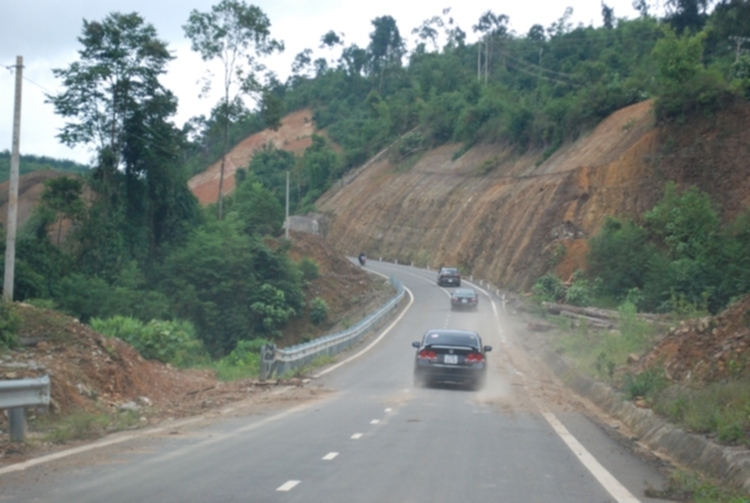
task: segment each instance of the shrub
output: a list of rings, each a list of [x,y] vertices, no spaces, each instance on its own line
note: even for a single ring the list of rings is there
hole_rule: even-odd
[[[207,357],[202,344],[195,336],[195,332],[191,323],[183,320],[169,321],[155,320],[145,323],[131,317],[116,316],[105,320],[95,318],[90,321],[93,329],[109,337],[117,337],[133,346],[144,358],[152,359],[182,367],[193,365],[207,361]]]
[[[303,257],[297,265],[302,275],[302,279],[309,282],[320,277],[319,267],[317,263],[311,258],[307,257]]]
[[[325,300],[319,297],[315,297],[310,303],[309,310],[310,319],[314,324],[318,325],[324,322],[328,318],[329,312],[329,307]]]
[[[565,302],[568,304],[580,306],[588,306],[592,304],[592,296],[593,288],[588,281],[577,273],[572,285],[568,288],[565,294]]]
[[[17,334],[20,327],[21,319],[13,310],[11,304],[0,300],[0,348],[12,348],[18,345]]]
[[[637,288],[642,289],[645,284],[650,257],[656,253],[656,249],[648,241],[647,231],[630,220],[624,221],[613,218],[608,218],[598,233],[590,239],[586,270],[589,276],[601,278],[602,282],[602,293],[617,298],[622,298],[630,289]]]
[[[565,290],[562,282],[558,277],[551,273],[547,273],[536,281],[532,288],[532,294],[537,301],[550,301],[555,302],[565,297]]]
[[[624,378],[624,392],[628,399],[633,399],[637,397],[648,399],[652,398],[666,386],[666,380],[661,372],[655,369],[650,369],[635,375],[626,374]]]
[[[259,338],[251,340],[240,340],[232,351],[226,356],[217,362],[215,366],[219,378],[225,381],[258,376],[260,371],[260,352],[263,346],[270,343],[268,339]]]

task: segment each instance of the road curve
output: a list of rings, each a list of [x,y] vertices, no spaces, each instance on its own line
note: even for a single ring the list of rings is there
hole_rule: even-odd
[[[368,351],[315,380],[315,384],[334,391],[320,400],[265,415],[227,417],[180,434],[137,436],[125,442],[75,456],[75,460],[55,461],[0,475],[0,502],[75,502],[323,502],[327,503],[388,502],[430,503],[476,501],[582,503],[660,501],[644,497],[646,487],[659,487],[665,482],[655,468],[633,456],[565,400],[555,400],[554,383],[526,357],[516,337],[512,319],[484,293],[477,312],[451,312],[448,289],[437,287],[434,272],[372,261],[367,268],[386,275],[395,274],[412,293],[415,300],[403,317]],[[412,387],[413,342],[429,328],[458,328],[476,330],[492,348],[487,388],[477,393],[451,386],[424,389]],[[350,354],[354,354],[376,339],[372,337]]]

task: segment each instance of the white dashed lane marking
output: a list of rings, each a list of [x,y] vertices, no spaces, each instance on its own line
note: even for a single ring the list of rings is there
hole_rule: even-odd
[[[378,419],[374,419],[369,423],[373,424],[377,424],[381,421]]]
[[[323,460],[330,461],[337,457],[339,453],[337,452],[330,452],[321,459]]]
[[[300,483],[300,481],[296,480],[290,480],[288,481],[278,488],[275,490],[282,492],[287,492],[294,488],[294,487]]]
[[[362,438],[363,434],[361,433],[356,433],[351,436],[351,439],[357,440],[361,438]]]

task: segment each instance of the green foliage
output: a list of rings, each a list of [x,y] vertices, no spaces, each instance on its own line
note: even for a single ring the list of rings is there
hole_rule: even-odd
[[[315,297],[309,304],[309,315],[311,320],[314,324],[319,325],[324,322],[328,318],[329,314],[329,309],[328,305],[325,300],[319,297]]]
[[[242,224],[230,213],[224,221],[212,221],[196,230],[184,246],[172,251],[158,272],[161,282],[160,290],[170,299],[172,311],[176,317],[191,320],[196,328],[198,336],[213,355],[221,355],[230,352],[239,340],[251,340],[262,334],[275,335],[280,325],[304,307],[299,271],[288,257],[285,248],[269,249],[257,235],[248,235],[243,231]]]
[[[62,310],[73,316],[77,317],[83,322],[88,322],[92,317],[107,318],[117,315],[131,316],[144,321],[156,318],[162,318],[166,316],[169,310],[169,302],[166,296],[159,292],[151,290],[145,290],[112,284],[99,277],[88,277],[79,273],[72,273],[62,278],[56,286],[53,299]]]
[[[318,264],[310,257],[304,257],[298,262],[297,266],[299,269],[303,280],[308,282],[316,279],[320,277],[320,273]]]
[[[92,318],[90,322],[93,329],[109,337],[116,337],[130,344],[146,359],[152,359],[182,367],[192,366],[206,361],[206,354],[200,341],[196,338],[194,328],[189,322],[180,320],[173,321],[153,320],[146,323],[134,318],[125,316],[115,316],[107,319]]]
[[[565,293],[565,303],[572,305],[583,306],[588,306],[592,304],[593,288],[587,279],[583,278],[580,274],[576,274],[573,282],[567,289]]]
[[[280,233],[283,225],[285,213],[277,195],[267,189],[259,182],[253,181],[253,177],[248,177],[236,189],[227,205],[227,212],[234,212],[238,221],[242,222],[244,233],[275,236]]]
[[[259,376],[261,360],[260,352],[263,346],[270,343],[270,340],[260,338],[252,340],[241,340],[229,354],[214,364],[216,369],[219,379],[226,381],[255,377]]]
[[[704,387],[692,388],[680,386],[673,386],[662,391],[654,404],[655,410],[677,424],[697,433],[714,434],[721,443],[747,445],[750,441],[747,431],[750,431],[750,391],[745,380],[733,380],[727,382],[713,383]]]
[[[270,37],[270,20],[260,8],[254,5],[248,5],[242,0],[223,0],[211,8],[211,12],[200,13],[196,8],[191,11],[188,21],[183,27],[186,37],[190,39],[192,50],[198,52],[204,61],[219,60],[223,68],[222,97],[218,108],[219,114],[218,124],[222,132],[221,154],[225,156],[228,149],[228,133],[232,120],[231,108],[241,94],[249,93],[262,94],[257,75],[261,68],[258,58],[283,50],[283,44]],[[262,100],[262,108],[261,115],[276,128],[283,105],[275,95],[266,93],[266,99]],[[220,189],[218,205],[218,218],[222,219],[223,203],[223,193]],[[204,92],[208,91],[212,80],[206,79]]]
[[[602,293],[616,298],[621,297],[629,290],[635,288],[642,289],[646,281],[647,270],[645,266],[656,252],[655,247],[649,243],[646,230],[630,220],[624,222],[613,218],[608,218],[598,233],[589,240],[589,252],[587,258],[587,276],[602,278]]]
[[[624,377],[624,381],[623,390],[627,398],[632,399],[638,398],[651,399],[661,390],[666,386],[666,380],[661,371],[657,369],[650,369],[635,375],[627,374]]]
[[[250,310],[254,316],[256,321],[256,328],[260,333],[272,336],[272,337],[280,335],[278,329],[292,317],[296,315],[295,309],[289,306],[285,299],[285,295],[283,291],[265,282],[261,287],[256,298],[257,300],[250,305]]]
[[[547,273],[536,281],[531,290],[534,297],[538,302],[547,301],[556,302],[565,297],[565,289],[562,282],[558,277],[551,273]]]
[[[4,301],[0,301],[0,349],[15,348],[18,344],[17,335],[21,321],[19,316],[14,311],[11,305]]]
[[[89,167],[70,160],[63,160],[52,158],[46,156],[24,155],[20,155],[19,164],[19,175],[21,176],[35,171],[50,170],[66,173],[84,175],[89,169]],[[0,152],[0,183],[7,181],[10,175],[10,171],[11,151],[4,150]]]
[[[666,120],[685,117],[693,112],[704,112],[711,113],[717,110],[730,92],[727,83],[718,72],[705,68],[703,64],[703,44],[707,34],[702,32],[692,36],[687,34],[679,38],[670,28],[665,28],[664,37],[657,42],[652,53],[658,69],[661,92],[655,108],[658,120]]]

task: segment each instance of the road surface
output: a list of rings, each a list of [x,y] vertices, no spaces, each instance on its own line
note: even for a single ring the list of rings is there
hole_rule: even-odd
[[[418,503],[465,502],[526,502],[585,503],[655,501],[644,496],[646,487],[661,487],[665,482],[656,468],[632,455],[586,416],[564,392],[523,352],[511,319],[498,303],[482,293],[478,312],[451,312],[448,288],[437,287],[435,273],[371,260],[366,268],[388,275],[395,274],[408,289],[414,301],[401,317],[369,351],[314,380],[312,384],[332,391],[317,400],[260,415],[235,414],[217,420],[149,434],[130,434],[129,440],[12,472],[0,472],[0,502],[181,502],[296,502],[303,503],[400,502]],[[476,330],[493,349],[489,355],[490,369],[486,389],[475,392],[448,385],[425,389],[412,387],[413,349],[411,345],[429,328],[456,328]],[[377,334],[349,354],[353,355],[375,339]]]

